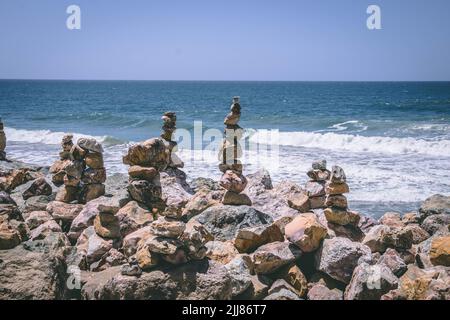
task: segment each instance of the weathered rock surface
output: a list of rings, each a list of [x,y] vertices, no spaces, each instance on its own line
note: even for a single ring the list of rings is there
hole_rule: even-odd
[[[382,299],[387,300],[450,300],[450,277],[448,268],[442,267],[435,267],[427,269],[421,269],[414,265],[409,265],[407,271],[400,279],[398,289],[392,291],[383,296]]]
[[[445,196],[437,194],[430,197],[425,200],[421,205],[419,212],[419,220],[422,221],[429,216],[434,215],[441,214],[445,214],[450,215],[450,196]]]
[[[257,227],[239,229],[235,238],[234,243],[239,252],[244,253],[248,253],[253,251],[257,248],[264,244],[277,241],[284,241],[284,237],[278,225],[274,224],[269,225],[265,225]]]
[[[235,247],[232,241],[210,241],[205,244],[205,246],[207,249],[206,255],[209,259],[214,260],[221,263],[221,264],[225,264],[229,263],[233,258],[239,254],[238,250]]]
[[[140,277],[126,276],[120,274],[118,270],[107,270],[102,272],[96,277],[90,278],[85,284],[82,289],[82,297],[85,299],[105,299],[122,300],[126,299],[139,300],[172,300],[177,299],[200,300],[226,300],[231,298],[232,294],[232,289],[231,280],[225,267],[213,262],[204,260],[200,261],[193,261],[181,266],[173,268],[152,271],[143,273]]]
[[[320,283],[317,283],[310,288],[307,295],[308,300],[342,300],[343,298],[343,292],[338,289],[334,288],[335,289],[330,289],[324,285]]]
[[[346,289],[344,296],[344,300],[379,300],[381,296],[387,293],[391,290],[396,289],[398,285],[398,279],[387,266],[383,264],[369,265],[366,263],[362,263],[356,267],[353,274],[350,282]]]
[[[66,275],[66,268],[61,255],[58,250],[67,244],[58,234],[52,234],[43,240],[35,241],[29,241],[25,247],[19,246],[13,249],[0,251],[0,299],[5,300],[14,299],[51,300],[64,298]]]
[[[370,248],[360,243],[353,242],[346,238],[336,237],[331,239],[326,239],[323,241],[322,248],[316,253],[316,263],[317,269],[327,274],[333,278],[344,283],[349,283],[354,270],[360,261],[371,262],[372,258]]]
[[[254,252],[252,256],[254,267],[255,272],[258,274],[268,274],[272,273],[276,271],[281,267],[293,262],[298,259],[301,255],[301,251],[295,246],[285,242],[273,242],[260,247]]]
[[[205,228],[214,236],[215,240],[225,241],[234,239],[240,229],[248,227],[255,227],[265,225],[273,222],[272,218],[268,215],[248,206],[233,206],[217,205],[219,206],[214,206],[207,209],[202,213],[194,218],[195,220],[204,225]]]
[[[118,211],[116,215],[119,221],[120,227],[120,232],[123,238],[124,237],[133,232],[150,224],[153,220],[153,216],[149,209],[135,201],[131,201],[128,203]]]
[[[321,242],[327,235],[327,230],[318,220],[314,213],[306,213],[300,215],[296,217],[293,221],[286,225],[285,230],[285,235],[287,239],[298,247],[304,252],[310,252],[314,251],[319,248]]]

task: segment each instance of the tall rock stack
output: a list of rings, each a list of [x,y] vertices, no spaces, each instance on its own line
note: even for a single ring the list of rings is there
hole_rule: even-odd
[[[183,168],[184,164],[181,160],[175,153],[177,150],[177,142],[172,140],[173,134],[176,129],[176,112],[165,112],[162,117],[163,122],[164,122],[162,127],[163,133],[162,131],[161,137],[165,143],[168,155],[169,161],[168,167],[177,168]]]
[[[2,161],[6,160],[6,154],[5,150],[6,146],[6,136],[4,131],[4,127],[1,117],[0,120],[0,161]]]
[[[160,179],[160,172],[166,169],[170,161],[165,142],[162,138],[153,138],[130,147],[127,154],[123,158],[123,163],[131,166],[128,171],[129,175],[129,184],[127,188],[131,198],[149,208],[153,213],[162,212],[165,208],[165,202],[161,199],[162,191]]]
[[[305,186],[306,191],[309,198],[309,205],[310,209],[317,209],[325,207],[326,196],[325,187],[326,182],[330,177],[330,172],[327,168],[327,164],[326,160],[320,160],[312,162],[312,168],[306,173],[310,179]]]
[[[228,205],[251,205],[251,200],[247,195],[242,193],[247,184],[247,180],[243,174],[243,166],[241,161],[238,159],[242,157],[242,149],[239,142],[243,135],[243,130],[238,124],[241,113],[241,107],[239,103],[239,97],[234,97],[230,110],[231,111],[226,117],[224,121],[225,127],[225,136],[222,143],[219,154],[219,161],[220,159],[219,169],[223,174],[219,182],[220,186],[227,190],[224,195],[221,203]]]
[[[78,149],[80,156],[84,153],[84,158],[81,159],[85,166],[81,179],[81,186],[79,202],[82,203],[86,203],[105,194],[106,170],[104,166],[103,153],[102,145],[94,139],[82,138],[78,140],[77,145],[73,146],[72,149]],[[75,155],[73,151],[71,155]]]
[[[329,179],[326,183],[325,192],[326,190],[326,198],[325,205],[328,207],[323,211],[328,222],[344,226],[348,225],[357,226],[359,222],[360,218],[358,213],[348,210],[347,198],[343,195],[349,192],[349,188],[346,182],[346,176],[343,169],[338,166],[333,166]]]
[[[103,154],[103,148],[95,139],[81,138],[78,140],[77,144],[73,144],[73,135],[67,135],[63,137],[61,144],[62,149],[60,153],[60,159],[55,162],[49,170],[53,175],[52,180],[54,184],[58,186],[62,185],[56,196],[56,200],[67,203],[77,202],[82,203],[86,203],[105,194],[106,171],[104,167]]]

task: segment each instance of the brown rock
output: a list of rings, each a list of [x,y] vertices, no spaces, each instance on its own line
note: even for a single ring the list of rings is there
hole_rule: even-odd
[[[47,182],[45,178],[42,177],[37,179],[30,185],[30,187],[25,190],[22,195],[23,199],[26,200],[31,197],[33,196],[37,196],[44,195],[48,196],[52,194],[52,188]]]
[[[417,224],[409,224],[402,228],[407,231],[410,230],[412,233],[413,238],[412,241],[413,244],[418,244],[424,241],[430,237],[430,236],[427,231],[426,231],[423,229]]]
[[[49,171],[49,173],[54,174],[58,173],[62,171],[64,171],[65,167],[71,163],[71,161],[69,160],[56,160],[50,168]]]
[[[129,176],[133,179],[138,180],[144,180],[151,181],[158,175],[158,171],[155,168],[151,167],[144,167],[136,165],[135,166],[131,166],[128,171]]]
[[[106,172],[105,168],[95,169],[91,168],[87,168],[83,173],[83,176],[81,180],[84,184],[101,184],[105,182],[106,180]]]
[[[322,182],[308,181],[305,186],[305,190],[308,196],[310,197],[314,197],[325,196],[325,184]]]
[[[252,204],[251,200],[246,194],[242,193],[238,193],[230,191],[227,190],[224,195],[222,201],[223,205],[244,205],[251,206]]]
[[[449,267],[450,265],[450,236],[444,236],[440,237],[434,237],[431,243],[431,247],[429,253],[430,260],[433,265],[441,265]]]
[[[94,229],[96,233],[100,236],[104,238],[110,239],[119,238],[120,236],[120,227],[118,218],[115,215],[107,213],[100,213],[95,217],[94,222]]]
[[[52,182],[57,186],[59,186],[63,184],[64,183],[64,179],[66,175],[65,171],[60,171],[58,172],[52,176]]]
[[[243,175],[238,173],[231,170],[227,170],[222,176],[220,182],[219,180],[219,185],[225,189],[236,193],[241,193],[245,188],[247,184],[247,179]]]
[[[85,157],[84,159],[86,164],[89,168],[95,169],[99,169],[104,168],[104,163],[103,156],[101,153],[93,152],[88,152]]]
[[[166,152],[166,148],[163,140],[158,138],[153,138],[155,139],[150,139],[142,143],[137,144],[130,147],[127,155],[123,157],[123,163],[131,166],[136,165],[147,167],[153,167],[159,170],[163,170],[166,168],[169,161],[168,156]]]
[[[330,208],[326,208],[324,211],[325,216],[328,222],[329,222],[341,225],[350,225],[357,226],[360,220],[360,215],[356,212],[345,210],[344,210],[334,207]]]
[[[326,197],[324,196],[320,196],[316,197],[310,197],[309,200],[310,205],[311,209],[317,209],[324,208],[325,206]]]
[[[161,217],[154,221],[150,225],[150,229],[152,233],[156,236],[174,238],[179,238],[183,233],[186,227],[185,223],[180,221],[164,218],[166,217]]]
[[[182,219],[188,220],[193,217],[201,213],[208,208],[219,203],[222,200],[224,193],[222,190],[218,191],[211,191],[205,188],[202,188],[196,192],[196,193],[189,201],[185,206],[182,211]]]
[[[285,239],[279,227],[275,223],[270,225],[266,225],[255,227],[239,229],[235,239],[234,244],[240,253],[248,253],[254,250],[260,246],[269,242],[282,241]]]
[[[330,171],[326,170],[322,170],[312,169],[307,172],[308,177],[313,181],[325,181],[329,179],[330,175]]]
[[[121,235],[124,237],[133,232],[139,229],[149,225],[153,220],[153,215],[148,208],[147,208],[135,201],[131,201],[128,203],[118,211],[116,215],[119,220],[120,228]]]
[[[56,195],[56,196],[55,200],[61,202],[69,203],[74,201],[78,199],[78,188],[64,185],[59,190]]]
[[[80,161],[84,159],[84,158],[87,153],[87,151],[77,145],[73,145],[70,151],[70,157],[71,159]]]
[[[301,251],[294,246],[284,242],[273,242],[260,247],[254,252],[252,256],[254,267],[255,272],[259,274],[268,274],[277,271],[281,267],[288,264],[293,262],[298,259],[301,255]]]
[[[64,174],[63,181],[64,185],[67,186],[76,188],[80,186],[79,185],[81,181],[79,178],[74,178],[76,177],[69,176],[66,174]],[[56,175],[52,177],[54,178],[52,179],[58,179],[60,178]]]
[[[349,188],[347,184],[348,183],[341,183],[327,182],[326,186],[325,187],[325,192],[330,195],[335,195],[344,194],[349,192]]]
[[[155,182],[151,182],[144,180],[137,180],[139,181],[134,181],[129,184],[127,188],[130,194],[131,198],[138,202],[139,202],[151,207],[153,202],[157,201],[161,198],[162,194],[162,190],[160,185]]]
[[[151,253],[146,245],[142,247],[137,250],[136,255],[136,259],[140,268],[145,271],[150,269],[154,267],[158,264],[159,260],[156,255]]]
[[[286,282],[294,288],[295,293],[301,297],[303,297],[306,295],[308,288],[308,284],[307,280],[305,276],[297,265],[289,265],[284,267],[283,267],[278,271],[276,272],[275,277],[285,280]]]
[[[61,221],[63,224],[66,223],[70,224],[81,211],[84,206],[80,204],[69,204],[62,202],[56,201],[52,201],[47,205],[46,210],[53,218],[57,222]]]
[[[87,185],[84,185],[81,190],[80,193],[80,197],[79,199],[80,203],[86,203],[102,196],[105,194],[105,185],[103,184],[91,184]]]
[[[326,198],[325,202],[325,206],[330,207],[344,208],[344,209],[348,207],[347,198],[343,195],[327,195]]]
[[[285,234],[287,239],[298,247],[304,252],[310,252],[314,251],[319,248],[321,242],[327,235],[327,228],[320,224],[315,214],[313,213],[307,213],[299,215],[293,221],[286,225],[285,230]]]
[[[234,246],[233,242],[229,241],[210,241],[205,244],[207,250],[206,255],[209,259],[217,261],[222,264],[226,264],[230,262],[235,256],[239,254],[238,250]]]
[[[324,285],[320,283],[317,283],[310,288],[307,296],[308,300],[343,300],[343,293],[341,290],[334,288],[335,289],[330,289]]]
[[[398,290],[392,291],[389,293],[391,297],[387,299],[428,300],[450,300],[450,292],[449,288],[450,278],[448,270],[443,267],[435,267],[428,269],[421,269],[414,265],[409,265],[407,272],[400,278]],[[386,300],[386,297],[381,298]]]
[[[4,250],[11,249],[15,247],[20,244],[21,240],[20,233],[11,226],[8,222],[5,221],[1,222],[0,220],[0,250]]]
[[[401,217],[400,213],[394,212],[386,212],[380,219],[380,223],[384,225],[386,225],[390,227],[404,227],[404,224],[401,218]]]
[[[291,196],[287,199],[288,205],[292,208],[297,210],[301,212],[307,212],[311,209],[310,207],[309,198],[307,194],[303,193],[299,193]]]

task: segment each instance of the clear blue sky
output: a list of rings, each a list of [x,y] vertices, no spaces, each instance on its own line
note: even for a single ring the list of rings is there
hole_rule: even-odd
[[[0,0],[0,78],[69,79],[138,79],[161,80],[450,80],[450,0],[304,0],[127,0]],[[366,9],[369,4],[378,4],[382,11],[382,30],[369,31],[366,27]],[[69,31],[66,27],[66,8],[71,4],[80,5],[82,13],[82,30]]]

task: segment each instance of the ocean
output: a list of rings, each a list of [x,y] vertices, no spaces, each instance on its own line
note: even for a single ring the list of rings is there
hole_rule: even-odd
[[[70,81],[0,80],[0,115],[3,120],[8,141],[6,152],[8,157],[34,164],[49,165],[57,158],[60,140],[65,133],[73,133],[75,137],[92,136],[104,144],[107,173],[126,172],[127,168],[120,160],[130,144],[160,135],[162,113],[169,110],[177,113],[179,131],[193,132],[201,120],[203,134],[213,130],[223,130],[223,119],[228,112],[233,96],[240,96],[242,111],[240,125],[246,129],[246,141],[259,143],[277,151],[277,157],[252,150],[244,151],[253,156],[245,160],[245,173],[252,173],[262,167],[268,168],[274,182],[290,180],[302,185],[308,180],[306,173],[314,159],[326,159],[329,166],[338,165],[345,170],[351,191],[348,196],[350,208],[378,218],[385,211],[409,212],[417,209],[420,202],[435,193],[450,194],[450,82],[251,82],[171,81]],[[220,175],[216,153],[210,150],[201,151],[210,141],[204,141],[202,146],[192,145],[186,137],[181,139],[178,154],[185,163],[185,170],[191,179],[200,176],[219,179]],[[266,132],[277,132],[275,138],[269,139]]]

